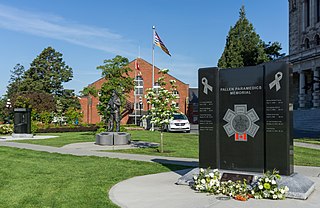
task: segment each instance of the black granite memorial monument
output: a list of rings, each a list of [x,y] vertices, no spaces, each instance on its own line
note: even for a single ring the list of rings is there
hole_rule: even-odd
[[[199,167],[208,167],[229,170],[256,172],[262,172],[275,169],[279,170],[281,175],[289,175],[293,173],[293,141],[291,136],[292,124],[292,105],[290,101],[290,82],[292,74],[291,68],[285,63],[277,62],[257,66],[234,69],[203,68],[199,70]]]

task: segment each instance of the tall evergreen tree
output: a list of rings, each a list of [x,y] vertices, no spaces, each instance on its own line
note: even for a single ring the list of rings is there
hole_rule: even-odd
[[[20,89],[19,89],[21,84],[23,80],[23,78],[25,71],[24,66],[20,64],[18,64],[12,69],[14,70],[10,70],[11,74],[9,82],[9,84],[7,87],[7,91],[6,95],[9,99],[10,98],[15,94],[18,93]]]
[[[43,92],[56,95],[61,95],[63,91],[63,83],[67,82],[71,80],[73,76],[73,72],[71,68],[63,62],[62,54],[51,47],[47,47],[36,57],[30,65],[30,69],[26,71],[24,76],[24,80],[21,86],[21,91],[32,91]]]
[[[260,36],[256,33],[254,28],[252,24],[246,19],[245,9],[243,5],[240,10],[240,14],[239,19],[236,23],[235,26],[230,28],[228,35],[226,39],[226,43],[224,51],[221,57],[218,62],[218,67],[223,68],[234,68],[246,66],[251,66],[259,64],[265,62],[269,60],[267,55],[264,49],[264,42],[260,38]]]

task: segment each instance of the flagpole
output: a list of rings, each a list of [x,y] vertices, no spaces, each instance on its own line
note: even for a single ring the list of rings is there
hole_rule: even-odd
[[[136,106],[136,87],[137,89],[136,82],[137,84],[136,79],[136,63],[135,63],[134,78],[135,83],[134,94],[134,113],[135,121],[135,125],[137,125],[137,121]],[[136,59],[135,61],[137,61]]]
[[[154,92],[154,60],[155,62],[154,58],[154,54],[155,40],[155,26],[152,27],[153,31],[153,33],[152,42],[153,40],[152,45],[152,88]],[[154,124],[152,123],[151,127],[151,131],[154,131]]]
[[[152,89],[154,89],[154,60],[155,62],[154,57],[154,48],[155,44],[154,46],[155,31],[155,26],[152,27],[153,31],[153,33],[152,42],[153,40],[152,45]]]

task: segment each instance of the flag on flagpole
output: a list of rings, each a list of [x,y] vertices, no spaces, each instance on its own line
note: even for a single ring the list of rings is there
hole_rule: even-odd
[[[135,62],[135,70],[136,70],[140,71],[138,72],[138,76],[141,76],[142,74],[140,70],[140,65],[139,67],[138,59],[136,59]]]
[[[140,71],[138,60],[136,58],[135,63],[135,69]]]
[[[157,33],[158,32],[153,33],[155,34],[154,40],[154,44],[161,48],[164,52],[170,56],[171,56],[170,52],[169,51],[161,40]]]

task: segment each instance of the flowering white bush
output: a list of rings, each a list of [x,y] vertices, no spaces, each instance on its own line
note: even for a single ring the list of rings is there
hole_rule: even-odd
[[[160,76],[157,80],[158,85],[159,83],[159,88],[150,88],[146,90],[145,98],[147,99],[147,103],[152,106],[147,115],[143,116],[142,120],[143,119],[150,119],[150,123],[155,125],[159,127],[161,132],[160,135],[160,152],[163,153],[163,132],[165,128],[170,122],[173,118],[173,114],[178,112],[175,101],[177,97],[173,92],[177,88],[175,80],[170,80],[170,90],[166,90],[165,74],[167,74],[169,70],[168,69],[164,69],[159,71]]]
[[[221,177],[221,173],[217,169],[211,170],[209,169],[205,170],[201,167],[199,174],[193,177],[194,181],[193,187],[196,191],[209,193],[217,195],[217,194],[221,194],[235,198],[237,200],[245,201],[250,198],[263,199],[285,199],[285,194],[289,191],[288,187],[278,187],[277,180],[281,178],[277,171],[273,171],[272,173],[268,172],[261,177],[257,179],[257,182],[253,186],[247,185],[246,180],[233,182],[231,180],[223,182],[220,181]]]
[[[0,134],[9,134],[13,133],[13,125],[11,124],[3,124],[1,125],[0,126]]]

